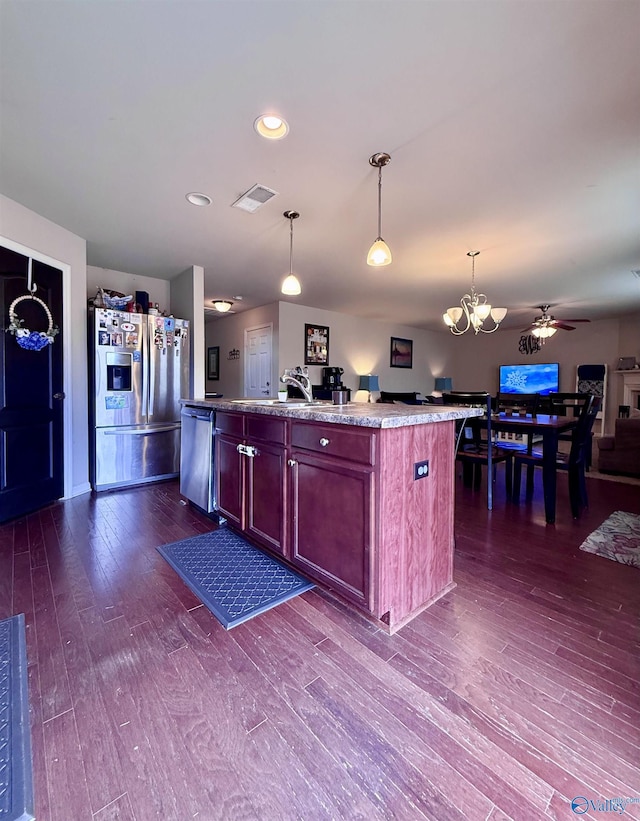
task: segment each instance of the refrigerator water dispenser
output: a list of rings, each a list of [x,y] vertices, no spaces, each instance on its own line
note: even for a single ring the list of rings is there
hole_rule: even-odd
[[[106,363],[107,377],[107,391],[132,391],[131,365],[132,356],[128,353],[107,353]]]

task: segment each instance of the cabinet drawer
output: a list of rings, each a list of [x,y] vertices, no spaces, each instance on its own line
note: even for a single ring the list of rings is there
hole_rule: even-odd
[[[216,431],[240,438],[244,438],[244,415],[224,412],[218,412],[216,415]]]
[[[292,446],[365,464],[375,465],[375,458],[376,434],[371,431],[339,425],[322,426],[311,423],[297,422],[293,421],[291,431],[291,442]]]
[[[268,443],[285,445],[286,441],[286,420],[263,415],[254,414],[246,416],[246,435],[249,440],[260,440]]]

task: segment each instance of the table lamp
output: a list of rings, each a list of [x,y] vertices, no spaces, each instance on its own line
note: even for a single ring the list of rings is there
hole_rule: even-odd
[[[435,379],[434,392],[438,392],[440,395],[444,392],[448,392],[452,390],[452,378],[448,377],[436,377]]]
[[[368,391],[368,402],[371,403],[371,391],[380,391],[379,384],[379,377],[376,375],[367,374],[369,375],[359,375],[359,386],[358,390],[363,390]]]

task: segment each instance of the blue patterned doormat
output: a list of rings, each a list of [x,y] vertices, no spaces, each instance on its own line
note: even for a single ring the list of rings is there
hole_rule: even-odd
[[[20,614],[0,621],[0,820],[5,821],[33,821],[33,797],[31,749],[25,629],[24,615]]]
[[[314,587],[312,583],[251,545],[233,531],[225,528],[156,548],[188,586],[224,626],[228,630],[273,607]]]

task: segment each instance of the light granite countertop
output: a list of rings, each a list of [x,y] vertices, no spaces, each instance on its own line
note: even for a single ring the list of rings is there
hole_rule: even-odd
[[[252,404],[248,402],[226,399],[181,399],[181,405],[200,408],[284,417],[333,424],[351,425],[374,428],[394,428],[440,422],[481,416],[483,412],[481,408],[443,406],[444,405],[413,405],[351,402],[343,405],[334,405],[330,402],[317,402],[312,405],[297,407],[294,402],[277,402],[273,404]]]

